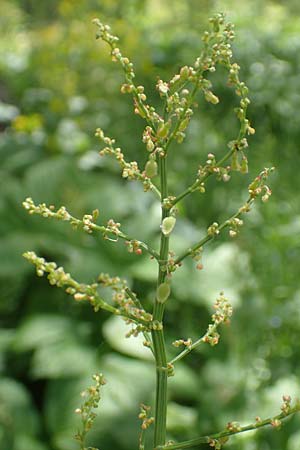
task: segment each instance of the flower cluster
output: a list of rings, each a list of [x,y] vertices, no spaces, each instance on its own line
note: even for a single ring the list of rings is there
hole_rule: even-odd
[[[192,342],[191,338],[189,338],[186,340],[180,339],[173,342],[172,345],[177,348],[181,346],[185,346],[187,348],[191,348],[192,344]]]
[[[99,295],[97,291],[98,284],[94,283],[89,285],[80,283],[73,279],[69,273],[66,273],[63,267],[57,267],[56,262],[47,262],[44,258],[38,257],[33,251],[27,252],[22,255],[29,261],[35,265],[37,275],[41,277],[46,273],[50,284],[58,287],[65,288],[66,293],[72,295],[76,301],[86,301],[91,304],[96,312],[100,309],[104,309],[114,313],[119,313],[113,308],[109,306]]]
[[[55,207],[52,205],[48,206],[44,203],[37,205],[36,205],[31,197],[27,197],[22,203],[23,207],[27,210],[29,214],[37,214],[43,216],[41,217],[50,218],[55,218],[59,220],[68,221],[69,221],[74,218],[71,216],[64,206],[60,207],[57,211],[55,211]]]
[[[208,227],[207,232],[208,236],[209,236],[213,237],[218,235],[220,232],[219,228],[219,224],[216,222],[213,223],[213,224]]]
[[[229,227],[229,236],[233,238],[234,237],[236,237],[239,232],[240,227],[243,225],[243,220],[242,220],[237,217],[233,217],[235,218],[229,219],[227,223]]]
[[[196,249],[197,250],[192,251],[191,256],[193,260],[197,263],[196,265],[196,269],[201,270],[202,270],[204,266],[203,267],[202,256],[203,252],[203,248],[202,246]]]
[[[114,147],[115,140],[105,136],[102,129],[98,128],[95,134],[106,146],[99,152],[100,156],[111,155],[115,157],[120,166],[122,170],[122,177],[129,180],[138,180],[142,182],[145,191],[153,190],[155,192],[159,195],[158,191],[153,184],[150,179],[153,175],[149,177],[145,172],[141,172],[136,161],[130,162],[126,162],[124,155],[119,147]]]
[[[228,422],[226,428],[229,431],[235,432],[239,432],[241,429],[241,427],[239,423],[235,421],[233,422]]]
[[[124,316],[124,317],[128,323],[132,323],[132,320],[136,319],[137,321],[141,320],[145,324],[150,323],[152,319],[152,315],[144,310],[141,305],[138,301],[136,296],[128,287],[126,280],[122,279],[118,277],[111,277],[107,274],[102,273],[98,277],[97,281],[102,287],[106,288],[110,288],[112,291],[112,301],[116,304],[119,314]],[[139,332],[145,329],[139,328]]]
[[[131,240],[129,241],[125,241],[125,244],[129,253],[135,253],[136,255],[140,255],[142,254],[142,250],[140,246],[141,244],[141,242],[137,240]]]
[[[96,417],[95,409],[97,409],[101,398],[100,394],[100,390],[102,386],[106,384],[106,382],[102,374],[97,374],[93,376],[93,380],[95,381],[95,385],[91,386],[81,393],[82,398],[84,398],[84,403],[78,408],[75,411],[76,414],[80,415],[81,419],[81,430],[76,433],[75,438],[80,444],[82,449],[86,448],[85,445],[86,435],[90,430],[93,424]],[[90,450],[96,450],[98,449],[89,447]]]
[[[92,212],[92,214],[88,214],[84,215],[82,219],[78,219],[74,217],[68,212],[64,206],[61,206],[56,212],[54,205],[48,206],[44,203],[36,205],[35,204],[32,198],[28,197],[23,203],[23,207],[27,210],[29,214],[36,214],[40,215],[45,218],[54,218],[59,220],[66,221],[70,222],[72,226],[76,228],[80,227],[86,232],[90,234],[95,230],[104,232],[105,228],[99,226],[95,223],[99,215],[99,211],[97,209]]]
[[[208,442],[209,446],[214,448],[216,450],[221,450],[222,448],[222,442],[218,439],[216,439],[210,438]]]
[[[281,405],[281,409],[284,414],[288,414],[290,412],[291,408],[291,397],[288,395],[283,395],[282,400],[283,400],[283,404]]]
[[[140,407],[140,413],[138,417],[142,420],[142,424],[141,426],[142,430],[146,430],[154,421],[154,418],[149,416],[151,409],[151,407],[143,404],[141,404]]]
[[[214,304],[215,313],[212,316],[212,324],[209,324],[208,329],[206,333],[202,339],[203,342],[208,343],[212,346],[218,344],[220,336],[217,330],[218,326],[223,323],[229,323],[233,310],[231,305],[228,300],[224,295],[222,291]]]
[[[264,202],[268,201],[268,200],[272,193],[271,189],[265,184],[265,182],[269,176],[272,171],[274,171],[274,170],[273,166],[272,168],[265,168],[254,180],[249,186],[248,189],[250,195],[253,199],[259,196],[261,196],[262,201]]]
[[[96,37],[100,38],[110,46],[112,61],[120,63],[125,75],[125,82],[121,87],[121,92],[125,94],[126,93],[132,94],[134,103],[134,112],[139,115],[147,121],[149,125],[155,126],[159,119],[159,115],[155,112],[155,108],[145,103],[147,99],[143,86],[136,86],[134,82],[135,75],[133,65],[128,58],[123,56],[120,50],[117,46],[118,38],[110,33],[110,27],[101,23],[100,19],[94,19],[93,23],[97,26],[98,30]]]

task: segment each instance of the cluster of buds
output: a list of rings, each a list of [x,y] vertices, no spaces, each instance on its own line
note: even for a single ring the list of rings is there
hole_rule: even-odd
[[[113,302],[119,307],[128,309],[128,308],[133,306],[133,302],[126,294],[127,284],[126,280],[122,279],[119,277],[112,277],[108,274],[102,273],[98,276],[97,281],[102,287],[107,288],[111,288],[113,293],[112,298]]]
[[[129,163],[125,161],[124,155],[119,147],[114,148],[115,140],[105,136],[103,130],[98,127],[95,133],[95,136],[100,137],[98,138],[107,145],[99,152],[100,156],[111,155],[115,157],[120,166],[122,170],[122,174],[123,178],[127,178],[130,180],[140,179],[142,175],[141,174],[137,162],[129,162]]]
[[[116,222],[112,219],[109,219],[107,223],[106,230],[106,232],[111,233],[117,236],[121,233],[120,230],[120,226],[122,225],[118,222]],[[105,239],[109,239],[105,232],[104,233],[104,237]]]
[[[135,76],[133,69],[133,65],[132,64],[127,57],[123,57],[120,50],[117,46],[117,43],[119,39],[118,37],[111,34],[110,31],[110,27],[101,23],[98,18],[93,19],[93,23],[98,27],[98,31],[95,38],[99,39],[99,38],[108,43],[111,49],[112,61],[116,62],[117,60],[121,64],[126,74],[129,83]]]
[[[202,337],[203,342],[210,344],[212,346],[214,346],[218,344],[220,337],[219,333],[217,332],[217,328],[215,324],[209,324],[207,331],[203,338]]]
[[[229,323],[233,310],[231,305],[228,299],[225,297],[223,292],[221,292],[218,298],[217,298],[213,307],[215,310],[215,312],[212,317],[213,322],[217,325],[221,324],[222,323]]]
[[[203,247],[199,247],[198,249],[193,251],[191,254],[192,259],[197,263],[196,266],[196,267],[198,270],[202,270],[204,266],[203,267],[202,257],[203,251]]]
[[[191,348],[192,344],[192,342],[191,338],[189,338],[186,340],[180,339],[173,342],[172,345],[177,348],[181,346],[185,346],[187,348]]]
[[[57,210],[55,212],[55,207],[52,205],[48,206],[44,203],[35,206],[33,199],[31,198],[27,198],[23,203],[24,208],[31,214],[38,214],[45,218],[54,218],[58,220],[69,221],[74,228],[81,227],[84,231],[90,234],[95,230],[99,230],[104,231],[104,228],[100,227],[95,223],[99,215],[99,211],[97,209],[91,212],[93,213],[84,215],[82,219],[78,219],[74,217],[68,212],[64,206],[62,206]]]
[[[168,96],[168,93],[170,89],[169,86],[169,84],[165,82],[162,81],[164,80],[159,79],[156,85],[156,89],[158,90],[160,97],[164,97]]]
[[[218,181],[222,181],[226,182],[230,180],[230,175],[229,175],[231,168],[231,166],[221,167],[223,166],[218,166],[215,156],[212,152],[207,155],[207,160],[205,165],[204,166],[200,165],[198,169],[198,178],[197,180],[198,184],[198,188],[200,192],[205,192],[205,190],[204,183],[201,183],[200,180],[207,177],[207,176],[212,174],[216,175]]]
[[[253,199],[259,196],[261,196],[262,201],[264,202],[268,201],[268,200],[272,193],[271,189],[265,184],[266,179],[267,179],[270,174],[274,169],[275,168],[265,168],[254,180],[248,187],[248,191],[250,195]]]
[[[150,330],[149,329],[149,328],[141,324],[139,324],[132,326],[132,327],[125,335],[126,338],[135,337],[139,336],[140,333],[144,333]],[[147,347],[151,346],[151,342],[145,341],[147,342],[146,346],[145,344],[143,344]],[[128,320],[127,323],[129,322]]]
[[[138,416],[138,418],[142,420],[142,422],[141,426],[142,430],[146,430],[154,421],[154,419],[153,417],[149,417],[151,409],[151,407],[143,404],[141,404],[140,407],[140,412]]]
[[[233,171],[237,171],[243,174],[249,173],[248,172],[248,161],[246,156],[243,150],[247,148],[248,144],[247,139],[243,138],[239,140],[229,141],[228,146],[231,150],[231,162],[230,169]]]
[[[65,292],[73,296],[75,301],[88,301],[93,306],[95,311],[97,311],[101,308],[105,308],[106,303],[101,299],[97,292],[98,283],[94,283],[90,285],[79,283],[72,278],[70,274],[64,271],[63,267],[57,267],[56,263],[52,262],[48,262],[43,258],[38,257],[34,252],[26,252],[23,256],[36,266],[36,272],[38,276],[43,276],[46,272],[50,284],[58,287],[65,288]]]
[[[219,228],[219,224],[216,222],[213,223],[213,224],[208,227],[207,232],[208,236],[209,236],[213,237],[218,235],[220,233]]]
[[[55,212],[55,207],[52,205],[48,206],[44,203],[37,205],[36,205],[31,197],[27,197],[23,203],[22,202],[23,207],[27,210],[29,214],[37,214],[43,216],[41,217],[50,218],[55,218],[59,220],[67,221],[71,221],[72,217],[69,213],[64,206],[62,206],[56,211]]]
[[[75,411],[76,414],[80,415],[82,424],[81,429],[75,436],[75,439],[79,441],[81,445],[81,448],[85,448],[85,441],[87,433],[89,432],[93,424],[96,417],[95,409],[97,409],[101,398],[100,391],[101,387],[106,384],[106,382],[102,374],[95,374],[93,377],[95,384],[87,389],[81,393],[81,397],[84,399],[84,403],[78,408]]]
[[[214,305],[215,312],[212,316],[212,324],[209,324],[208,329],[203,338],[202,337],[203,342],[208,343],[212,346],[214,346],[218,344],[220,336],[217,330],[218,326],[223,323],[228,324],[233,311],[232,307],[227,298],[225,298],[224,294],[221,292]]]
[[[291,406],[291,397],[289,395],[285,395],[282,397],[283,403],[281,406],[281,410],[284,414],[288,414],[290,412]]]
[[[139,320],[149,323],[152,321],[152,315],[148,313],[139,305],[137,307],[136,295],[128,289],[126,280],[122,279],[118,277],[111,277],[107,274],[102,273],[98,277],[97,281],[102,287],[107,288],[111,288],[112,292],[112,300],[117,306],[117,310],[119,315],[123,315],[125,319],[128,323],[132,323],[132,319],[128,319],[128,316],[133,318],[133,320],[139,322]],[[141,327],[137,332],[144,331]],[[129,290],[131,295],[128,294]]]
[[[243,220],[242,220],[237,217],[236,217],[227,221],[227,225],[229,226],[229,236],[233,238],[236,237],[239,232],[240,227],[243,225]]]
[[[210,438],[208,442],[209,446],[214,448],[216,450],[221,450],[222,448],[222,443],[217,439]]]
[[[173,251],[169,251],[169,256],[167,264],[166,270],[168,274],[171,274],[177,270],[177,268],[182,266],[182,262],[176,263],[176,256],[174,252]]]
[[[207,89],[203,89],[204,95],[205,100],[210,103],[215,105],[219,103],[219,98],[211,91]]]
[[[151,181],[151,177],[147,175],[146,171],[141,172],[136,161],[128,162],[126,161],[123,153],[119,147],[114,147],[115,140],[105,136],[103,131],[99,127],[95,133],[97,137],[107,145],[99,153],[100,156],[109,155],[113,156],[117,161],[121,168],[122,172],[122,177],[129,180],[138,180],[142,182],[144,187],[144,192],[146,192],[155,188]],[[154,176],[153,172],[150,176]]]
[[[125,244],[129,253],[135,253],[136,255],[140,255],[142,254],[142,250],[140,246],[141,242],[137,240],[132,240],[128,241],[125,241]]]
[[[241,431],[241,427],[239,423],[235,421],[231,422],[228,422],[226,428],[228,431],[233,432],[237,432]]]
[[[124,72],[126,83],[122,85],[121,90],[122,93],[130,93],[133,95],[134,103],[134,112],[143,118],[146,119],[149,124],[155,124],[160,116],[155,112],[155,108],[151,107],[145,103],[146,97],[143,86],[135,86],[134,81],[135,75],[133,65],[128,58],[123,56],[117,45],[118,38],[110,33],[110,27],[101,23],[98,19],[94,19],[93,22],[98,28],[97,38],[100,38],[110,46],[111,52],[112,60],[120,63]]]
[[[276,429],[280,429],[282,424],[281,420],[280,420],[276,418],[274,418],[271,422],[271,426]]]
[[[145,131],[144,129],[142,140],[146,145],[146,147],[147,151],[152,152],[155,148],[155,142],[156,138],[154,136],[154,132],[151,126],[146,126]]]
[[[90,234],[94,231],[97,226],[95,223],[99,215],[99,211],[98,210],[94,210],[91,215],[89,214],[84,215],[82,220],[83,230]]]

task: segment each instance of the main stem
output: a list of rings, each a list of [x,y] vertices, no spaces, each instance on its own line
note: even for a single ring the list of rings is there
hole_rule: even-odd
[[[167,396],[167,382],[168,378],[166,353],[163,326],[164,305],[155,299],[153,313],[153,322],[161,325],[152,330],[152,336],[154,353],[156,365],[156,389],[155,412],[155,417],[154,444],[154,448],[165,445],[166,437]],[[158,276],[158,286],[165,281],[166,273],[166,265],[168,257],[169,245],[169,238],[162,233],[161,232],[159,269]],[[162,220],[169,215],[169,211],[163,207],[163,199],[168,196],[166,161],[166,156],[159,158],[159,166],[162,202]]]

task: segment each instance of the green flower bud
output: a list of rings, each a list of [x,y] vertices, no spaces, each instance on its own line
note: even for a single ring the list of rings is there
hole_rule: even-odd
[[[205,91],[204,95],[206,100],[207,101],[213,104],[218,104],[219,102],[219,98],[210,91]]]
[[[241,170],[240,169],[240,165],[238,161],[238,156],[236,151],[235,151],[232,156],[231,163],[231,169],[237,171]]]
[[[172,216],[171,216],[164,218],[164,219],[161,226],[162,233],[166,236],[169,236],[171,233],[176,223],[176,218]]]
[[[187,79],[190,73],[190,70],[188,66],[183,66],[180,71],[180,78],[183,80]]]
[[[166,138],[170,129],[171,123],[169,122],[165,122],[167,123],[162,123],[159,127],[157,131],[157,136],[160,138]]]
[[[248,173],[248,164],[247,157],[245,156],[243,156],[240,167],[240,172],[244,174]]]
[[[156,298],[159,303],[165,303],[169,296],[171,291],[170,284],[166,282],[165,282],[163,283],[162,283],[158,286],[156,294]]]
[[[157,170],[158,166],[156,162],[157,161],[155,161],[151,159],[146,164],[145,169],[145,173],[148,178],[152,178],[156,176],[157,174]]]
[[[153,141],[150,139],[147,141],[146,147],[149,152],[152,152],[153,151],[155,146],[154,145]]]
[[[190,121],[190,118],[186,117],[180,124],[179,126],[179,130],[180,132],[184,131],[187,127]]]

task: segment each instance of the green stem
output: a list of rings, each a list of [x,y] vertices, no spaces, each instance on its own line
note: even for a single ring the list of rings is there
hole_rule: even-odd
[[[300,409],[299,403],[293,406],[288,413],[283,412],[274,417],[259,421],[255,423],[240,427],[234,430],[224,430],[218,433],[213,434],[209,436],[203,436],[190,440],[175,444],[166,445],[156,448],[167,450],[176,450],[190,448],[199,446],[200,444],[209,443],[213,440],[218,440],[222,438],[227,437],[244,432],[261,428],[265,426],[271,425],[275,426],[276,421],[280,421],[284,419],[293,414],[297,413]]]
[[[213,174],[213,172],[208,172],[203,176],[198,179],[190,186],[173,200],[172,203],[172,207],[176,204],[188,195],[189,195],[197,190],[197,189],[207,178]],[[232,155],[234,150],[229,150],[220,161],[217,161],[216,166],[219,167]]]
[[[156,389],[155,412],[154,447],[163,446],[166,440],[166,426],[167,404],[167,382],[168,376],[165,343],[163,329],[163,323],[164,305],[155,299],[153,313],[153,322],[155,322],[162,325],[152,329],[152,337],[156,367]],[[169,244],[169,238],[162,233],[161,234],[159,266],[158,281],[158,286],[165,281],[166,274],[166,262],[168,258]],[[159,160],[159,164],[161,188],[162,200],[167,197],[168,193],[167,182],[166,157],[161,157]],[[169,211],[162,206],[162,220],[169,215]]]
[[[207,331],[206,333],[191,345],[187,347],[174,358],[167,364],[173,365],[177,362],[183,358],[196,348],[201,345],[204,341],[204,339],[207,334]],[[216,330],[218,326],[219,325],[215,323],[211,329],[210,331],[212,332]]]
[[[214,235],[207,234],[207,235],[191,247],[188,249],[181,255],[176,259],[174,263],[175,265],[179,263],[188,256],[192,254],[205,244],[216,237],[218,235],[212,234]],[[240,208],[237,212],[228,219],[221,224],[217,229],[218,232],[221,232],[222,230],[230,225],[230,221],[235,218],[239,217],[243,212]],[[247,201],[245,205],[246,205],[250,206],[253,201],[254,200],[252,196],[250,196]]]

